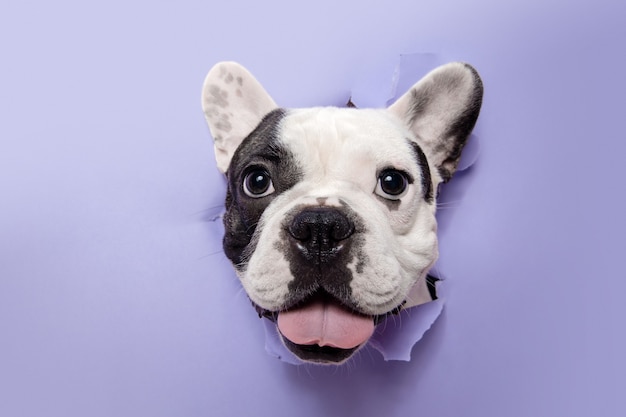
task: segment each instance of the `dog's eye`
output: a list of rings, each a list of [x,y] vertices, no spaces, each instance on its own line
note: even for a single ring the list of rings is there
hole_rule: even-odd
[[[391,200],[399,200],[404,196],[408,188],[409,181],[403,172],[391,169],[386,169],[379,176],[375,193],[382,197]]]
[[[269,195],[275,191],[272,181],[267,171],[260,169],[255,169],[246,175],[243,182],[243,190],[246,195],[253,198],[260,198]]]

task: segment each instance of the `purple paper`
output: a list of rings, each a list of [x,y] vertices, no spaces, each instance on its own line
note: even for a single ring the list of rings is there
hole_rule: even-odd
[[[626,203],[623,190],[624,128],[626,4],[614,1],[574,2],[517,1],[369,2],[321,0],[311,4],[274,0],[265,2],[29,1],[8,1],[0,7],[0,386],[0,416],[40,417],[213,416],[508,416],[623,417],[626,413],[626,351],[623,255]],[[411,361],[387,361],[371,343],[344,367],[292,366],[266,354],[263,322],[257,318],[221,248],[222,222],[212,220],[222,209],[225,182],[214,166],[211,141],[200,107],[200,91],[205,74],[217,61],[236,60],[251,70],[276,101],[285,106],[344,105],[356,87],[372,95],[372,103],[355,96],[360,106],[384,106],[393,96],[391,80],[400,55],[418,51],[432,54],[424,68],[459,59],[477,68],[485,84],[484,104],[474,133],[480,140],[479,159],[442,188],[438,211],[441,256],[432,274],[444,278],[445,309],[410,352]],[[397,338],[419,333],[403,316],[387,324]],[[413,341],[398,340],[405,358]]]

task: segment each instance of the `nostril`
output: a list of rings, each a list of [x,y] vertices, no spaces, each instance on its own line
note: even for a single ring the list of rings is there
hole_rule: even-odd
[[[354,230],[354,226],[352,222],[348,220],[345,216],[339,213],[339,217],[336,218],[334,223],[331,227],[330,236],[332,240],[338,241],[343,240],[349,238],[353,234]]]
[[[312,235],[311,224],[305,219],[296,217],[293,222],[289,226],[289,232],[292,237],[300,241],[306,241],[310,240]]]
[[[312,242],[312,244],[318,244],[324,242],[331,244],[349,238],[354,232],[354,225],[346,216],[336,209],[324,208],[311,208],[313,209],[303,210],[295,216],[288,228],[290,234],[293,238],[302,242]]]

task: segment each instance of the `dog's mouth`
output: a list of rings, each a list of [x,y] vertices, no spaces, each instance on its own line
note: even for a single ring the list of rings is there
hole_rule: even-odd
[[[275,323],[285,346],[300,359],[304,361],[325,364],[341,364],[349,358],[360,348],[365,345],[374,332],[376,326],[388,316],[398,314],[403,308],[405,302],[388,312],[380,315],[365,315],[346,305],[323,289],[319,290],[309,297],[284,311],[270,311],[252,303],[260,317],[264,317]],[[436,283],[440,279],[428,274],[426,278],[430,295],[433,300],[437,300]]]
[[[281,336],[286,347],[299,358],[304,361],[322,364],[340,364],[353,355],[360,346],[357,346],[349,349],[345,349],[328,346],[321,346],[317,344],[309,345],[302,345],[294,343],[281,334]]]
[[[286,347],[300,359],[309,362],[328,364],[340,364],[349,358],[361,347],[365,345],[374,332],[376,324],[388,314],[395,314],[400,310],[401,306],[386,314],[378,316],[366,315],[346,306],[337,299],[323,290],[320,290],[310,297],[285,311],[275,312],[270,312],[255,306],[260,315],[275,321],[281,337]]]
[[[287,347],[301,359],[316,362],[340,363],[346,359],[360,347],[368,341],[374,331],[375,324],[372,316],[363,315],[344,306],[338,300],[324,292],[318,292],[314,296],[286,311],[279,312],[277,316],[277,327]]]

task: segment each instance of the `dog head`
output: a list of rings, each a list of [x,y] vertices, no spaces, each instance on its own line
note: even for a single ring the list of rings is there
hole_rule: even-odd
[[[447,64],[432,71],[387,109],[326,108],[286,109],[278,107],[253,76],[237,63],[225,62],[215,66],[206,77],[202,95],[203,109],[214,141],[217,166],[227,177],[223,247],[258,314],[275,321],[285,346],[302,360],[321,363],[341,363],[367,342],[380,318],[401,308],[431,301],[433,297],[427,285],[427,273],[438,257],[435,211],[438,186],[452,177],[467,139],[477,120],[482,100],[482,83],[476,71],[468,65],[460,63]]]

